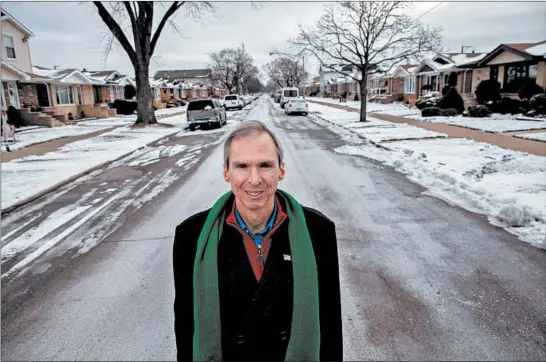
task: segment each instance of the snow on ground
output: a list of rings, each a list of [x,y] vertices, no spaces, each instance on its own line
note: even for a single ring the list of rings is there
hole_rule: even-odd
[[[412,139],[448,137],[447,134],[431,131],[418,127],[405,124],[394,124],[391,126],[367,127],[357,128],[353,128],[354,131],[373,142],[380,142],[390,140],[407,140]]]
[[[102,163],[116,159],[165,136],[181,131],[176,128],[152,127],[131,129],[122,127],[95,137],[70,143],[53,152],[40,156],[31,156],[7,162],[2,164],[2,208],[6,208],[45,189]]]
[[[180,107],[168,108],[160,109],[155,111],[156,116],[162,116],[169,115],[177,113],[184,112],[187,110],[187,105]]]
[[[539,133],[526,133],[514,135],[514,137],[526,139],[535,140],[539,141],[546,142],[546,132],[541,132]]]
[[[349,129],[341,123],[334,124],[312,115],[311,120],[339,134],[351,144],[333,150],[337,153],[367,157],[381,162],[407,175],[409,179],[427,188],[425,193],[471,211],[487,215],[492,224],[503,227],[523,240],[546,250],[546,203],[546,158],[520,152],[503,149],[489,144],[466,139],[442,139],[394,142],[381,145],[389,150],[373,146],[364,140],[354,142],[356,129]],[[404,128],[390,130],[404,132]]]
[[[91,133],[99,130],[108,128],[110,125],[100,124],[85,127],[75,126],[68,126],[51,128],[45,127],[33,128],[23,131],[15,133],[16,142],[11,142],[10,138],[7,144],[2,137],[2,151],[6,151],[6,145],[9,145],[11,150],[15,150],[30,146],[32,145],[66,137],[75,136]]]
[[[482,118],[473,118],[460,116],[452,117],[421,117],[421,111],[415,108],[411,109],[400,103],[380,104],[367,102],[367,113],[381,113],[396,116],[405,117],[416,120],[437,123],[442,123],[464,127],[493,133],[524,130],[546,129],[546,121],[529,120],[531,121],[516,120],[522,115],[510,115],[494,114],[490,117]],[[348,106],[355,109],[360,109],[360,102],[353,102],[341,103],[330,98],[323,98],[309,97],[306,99]]]
[[[367,117],[367,123],[359,122],[359,113],[352,112],[327,106],[314,103],[309,103],[309,113],[316,113],[320,117],[324,118],[336,124],[346,126],[352,123],[352,127],[369,127],[381,125],[393,125],[393,123],[387,121],[381,120],[371,117]]]
[[[480,118],[458,116],[452,117],[423,117],[420,115],[410,115],[406,118],[422,121],[437,123],[441,123],[459,126],[491,133],[525,130],[546,129],[546,121],[527,121],[517,120],[515,115],[508,115],[494,114],[490,117]]]
[[[310,112],[319,112],[313,114],[335,124],[352,130],[357,133],[374,142],[379,142],[387,140],[401,140],[425,138],[447,137],[446,134],[430,131],[419,127],[385,121],[368,116],[366,122],[359,122],[359,115],[360,114],[317,104],[310,104]]]
[[[381,113],[400,116],[420,114],[421,113],[417,108],[409,109],[405,104],[396,102],[394,103],[382,104],[370,102],[367,102],[366,109],[367,113]],[[321,102],[326,103],[336,104],[353,108],[360,111],[361,102],[349,101],[341,103],[337,100],[330,98],[310,97],[306,97],[306,99],[313,101],[313,100]]]

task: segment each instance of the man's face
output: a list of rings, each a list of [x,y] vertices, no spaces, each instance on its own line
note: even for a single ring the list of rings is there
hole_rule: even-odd
[[[257,211],[273,203],[275,193],[279,182],[285,177],[284,161],[280,166],[274,141],[268,133],[260,133],[242,137],[236,138],[232,141],[229,157],[229,169],[224,164],[224,179],[231,184],[231,189],[234,194],[238,208],[243,208],[249,211]]]

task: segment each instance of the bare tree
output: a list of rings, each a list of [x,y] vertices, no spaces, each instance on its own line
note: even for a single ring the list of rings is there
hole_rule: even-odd
[[[362,2],[341,2],[325,6],[324,12],[314,28],[300,26],[299,36],[289,41],[294,45],[298,46],[311,53],[318,59],[322,68],[337,72],[359,83],[361,95],[361,102],[360,121],[366,122],[367,79],[372,73],[387,72],[403,62],[420,58],[424,53],[438,50],[441,45],[440,29],[422,26],[418,18],[413,18],[405,14],[411,3],[401,2]],[[342,70],[338,64],[346,65],[350,68],[356,68],[356,72]]]
[[[270,79],[272,79],[279,87],[292,87],[299,86],[304,80],[308,78],[309,74],[303,70],[303,65],[287,57],[280,57],[268,63],[263,67]]]
[[[227,48],[215,53],[210,54],[211,63],[210,66],[215,80],[224,86],[231,92],[240,93],[242,87],[243,87],[245,80],[257,74],[257,69],[254,65],[253,57],[246,51],[244,43],[240,47],[234,48]]]
[[[154,111],[152,92],[149,82],[149,65],[162,32],[167,24],[171,25],[176,32],[181,33],[172,19],[174,14],[184,7],[189,16],[196,18],[202,15],[206,11],[215,9],[210,2],[198,2],[174,1],[165,11],[157,24],[155,31],[153,31],[154,13],[158,6],[162,7],[163,3],[148,1],[105,2],[95,1],[94,4],[101,18],[111,32],[113,36],[107,46],[107,55],[112,47],[114,37],[126,52],[134,68],[136,80],[137,100],[137,119],[136,123],[149,124],[157,123]],[[130,24],[125,26],[124,22],[128,17]],[[105,5],[109,6],[110,12]]]
[[[210,54],[211,61],[210,68],[211,66],[213,80],[221,86],[228,90],[230,93],[234,90],[236,81],[235,72],[235,62],[236,54],[235,49],[231,48],[227,48],[218,52]]]

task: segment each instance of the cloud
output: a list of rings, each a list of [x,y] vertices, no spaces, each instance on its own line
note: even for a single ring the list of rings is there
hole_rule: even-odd
[[[313,25],[320,17],[324,4],[319,2],[267,2],[258,10],[253,10],[249,2],[216,2],[218,14],[208,14],[197,21],[189,20],[182,12],[173,18],[177,26],[183,30],[183,38],[167,27],[159,41],[150,71],[152,75],[159,69],[202,68],[210,61],[208,54],[226,47],[235,47],[244,43],[248,52],[254,57],[257,66],[261,71],[263,65],[273,59],[268,53],[274,49],[284,52],[295,53],[287,44],[287,39],[297,35],[299,24]],[[124,73],[133,75],[132,65],[122,49],[111,54],[104,66],[102,62],[104,50],[103,41],[108,31],[91,3],[61,2],[11,2],[3,1],[1,5],[32,30],[36,36],[30,41],[33,64],[38,65],[97,69],[116,69]],[[423,23],[443,27],[446,50],[459,51],[462,45],[474,45],[477,51],[489,51],[500,43],[541,41],[546,37],[546,2],[444,2],[422,17]],[[421,2],[416,4],[407,12],[413,15],[422,15],[439,3]],[[306,56],[306,68],[313,74],[318,72],[318,62]]]

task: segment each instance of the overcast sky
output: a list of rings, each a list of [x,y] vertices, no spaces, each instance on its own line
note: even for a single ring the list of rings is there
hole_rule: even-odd
[[[207,67],[209,60],[208,54],[244,43],[259,69],[273,58],[267,54],[275,48],[279,51],[291,52],[286,40],[297,33],[298,24],[312,25],[320,16],[324,3],[316,2],[268,2],[256,11],[248,2],[216,2],[217,13],[207,15],[196,22],[180,14],[174,17],[177,25],[183,32],[183,38],[170,29],[164,31],[155,53],[156,59],[151,65],[151,76],[159,69],[182,69]],[[134,72],[126,54],[121,50],[112,53],[104,64],[104,38],[108,31],[91,3],[67,2],[14,2],[2,1],[2,6],[34,32],[35,36],[30,42],[33,65],[49,67],[73,68],[99,70],[114,69],[132,76]],[[490,51],[500,43],[531,42],[546,40],[546,2],[444,2],[421,18],[424,23],[443,27],[445,50],[458,52],[463,44],[475,46],[477,52]],[[410,11],[418,16],[433,8],[439,2],[420,2]],[[306,68],[313,76],[318,72],[318,63],[312,59],[306,58]]]

